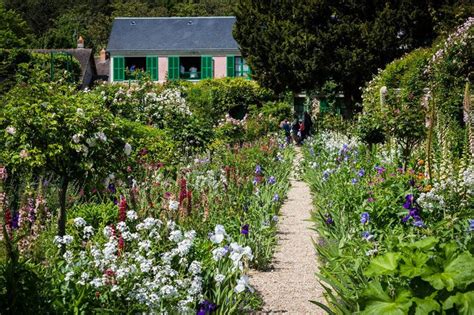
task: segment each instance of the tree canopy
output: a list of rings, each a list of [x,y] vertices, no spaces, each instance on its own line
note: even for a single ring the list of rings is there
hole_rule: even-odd
[[[344,1],[340,0],[282,1],[267,1],[239,0],[236,11],[237,21],[234,35],[253,71],[253,77],[265,86],[281,92],[287,89],[294,91],[309,90],[321,88],[326,81],[335,81],[350,103],[360,100],[361,88],[377,70],[392,60],[418,47],[429,45],[443,30],[451,28],[461,16],[466,16],[473,13],[473,5],[466,1],[433,1],[429,0],[417,1]]]

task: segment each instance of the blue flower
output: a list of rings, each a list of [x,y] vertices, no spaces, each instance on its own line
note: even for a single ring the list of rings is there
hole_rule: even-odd
[[[468,220],[469,222],[469,229],[468,227],[469,232],[473,232],[474,230],[474,219],[470,219]]]
[[[325,215],[326,219],[325,220],[326,224],[331,225],[335,224],[334,223],[334,219],[333,221],[332,217],[328,214]]]
[[[351,180],[352,184],[355,184],[359,181],[355,178],[354,178]]]
[[[272,217],[272,221],[274,222],[278,222],[279,219],[277,215],[275,215]]]
[[[260,165],[257,165],[255,170],[255,174],[260,175],[262,173],[262,169]]]
[[[274,176],[271,176],[269,177],[267,182],[269,183],[267,184],[275,184],[276,182],[276,180]]]
[[[198,305],[197,315],[205,315],[210,314],[217,309],[217,305],[209,301],[205,300]]]
[[[368,212],[363,212],[361,215],[360,223],[361,222],[363,224],[365,224],[369,222],[370,218],[370,216]]]
[[[365,174],[365,170],[364,169],[360,169],[358,173],[359,178],[360,177],[363,177]]]
[[[278,202],[280,199],[278,194],[276,193],[275,193],[272,200],[274,202]]]

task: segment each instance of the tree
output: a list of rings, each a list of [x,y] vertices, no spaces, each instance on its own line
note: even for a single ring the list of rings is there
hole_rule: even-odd
[[[31,35],[31,31],[28,27],[27,23],[15,12],[11,10],[6,10],[2,4],[0,4],[0,18],[2,22],[0,26],[0,48],[2,49],[25,48],[29,45],[32,38]]]
[[[419,1],[374,1],[312,0],[294,2],[289,0],[277,1],[266,1],[240,0],[237,9],[237,21],[234,35],[240,46],[243,54],[252,68],[254,77],[263,85],[279,92],[289,89],[295,92],[303,90],[320,89],[326,81],[333,80],[340,86],[348,103],[360,102],[361,88],[377,70],[392,60],[418,47],[430,44],[436,38],[435,25],[439,20],[435,21],[433,17],[442,6],[446,11],[446,6],[458,7],[462,1],[433,1],[429,0]]]
[[[116,123],[113,115],[103,106],[101,95],[79,91],[73,86],[57,83],[46,83],[41,78],[25,86],[18,86],[11,90],[5,98],[5,103],[0,110],[0,129],[6,131],[0,134],[0,164],[5,165],[13,177],[21,177],[29,172],[37,176],[42,172],[56,175],[60,182],[58,193],[60,208],[58,219],[58,233],[61,237],[65,234],[67,193],[69,185],[74,182],[88,178],[94,175],[103,176],[108,173],[124,153],[124,143],[119,136],[120,125]]]

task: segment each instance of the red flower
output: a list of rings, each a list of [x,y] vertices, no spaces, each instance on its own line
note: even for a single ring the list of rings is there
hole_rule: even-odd
[[[122,222],[126,220],[126,216],[127,204],[125,197],[122,196],[120,201],[119,208],[119,221]]]

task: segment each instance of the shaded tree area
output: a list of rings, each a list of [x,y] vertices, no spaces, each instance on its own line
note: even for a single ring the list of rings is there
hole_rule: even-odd
[[[25,26],[32,39],[25,46],[37,48],[72,48],[76,46],[76,40],[80,34],[84,37],[86,47],[91,47],[97,50],[106,46],[113,19],[119,16],[192,16],[234,15],[234,1],[228,0],[73,0],[3,0],[5,9],[9,12],[13,12],[25,22]]]
[[[288,89],[295,91],[320,89],[328,82],[335,82],[338,89],[344,93],[346,104],[360,103],[361,89],[377,70],[389,62],[418,47],[428,46],[439,36],[450,30],[474,13],[474,6],[470,0],[454,1],[450,0],[436,1],[432,0],[350,1],[339,0],[269,1],[239,0],[236,12],[237,22],[234,34],[241,47],[242,52],[252,68],[254,78],[266,87],[271,88],[277,92],[282,92]]]

